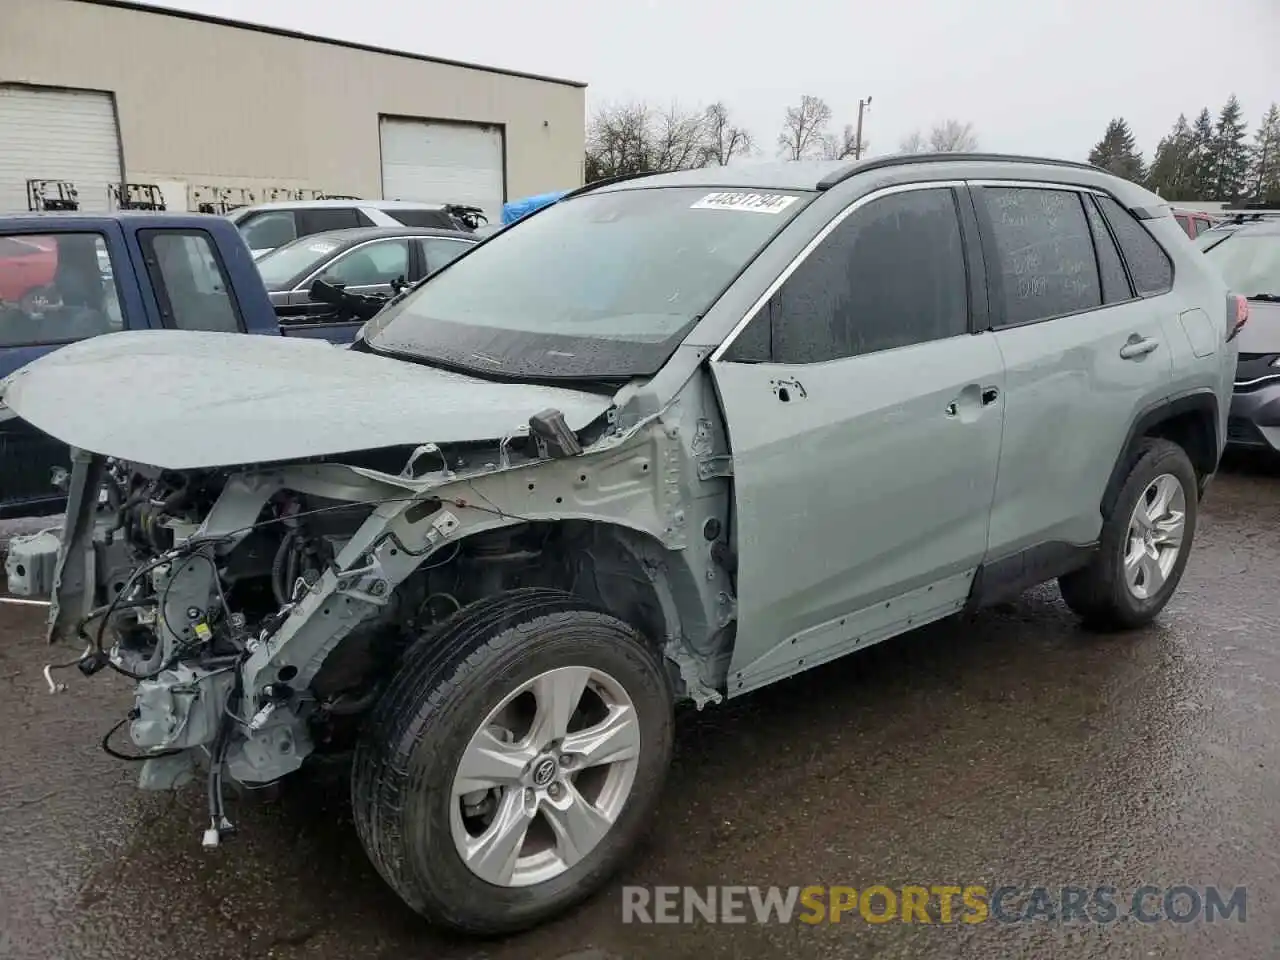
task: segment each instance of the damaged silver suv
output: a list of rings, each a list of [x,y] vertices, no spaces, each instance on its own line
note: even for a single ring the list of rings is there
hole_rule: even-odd
[[[1218,464],[1236,357],[1237,304],[1155,195],[1084,165],[980,154],[826,164],[788,163],[644,177],[586,187],[478,245],[373,319],[350,349],[307,340],[167,331],[110,334],[56,351],[6,380],[2,399],[15,413],[77,449],[60,552],[39,540],[16,543],[9,568],[32,593],[52,582],[51,640],[82,646],[81,672],[110,668],[138,682],[128,726],[147,788],[169,788],[199,775],[208,785],[211,846],[227,828],[222,777],[252,785],[278,780],[321,752],[353,749],[353,815],[368,855],[399,896],[432,921],[480,934],[515,930],[552,916],[603,884],[654,813],[672,748],[673,703],[715,704],[919,626],[1058,578],[1066,603],[1094,626],[1131,629],[1151,621],[1174,592],[1191,549],[1199,501]]]

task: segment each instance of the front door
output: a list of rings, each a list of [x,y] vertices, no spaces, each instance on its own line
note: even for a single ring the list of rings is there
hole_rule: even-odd
[[[737,634],[728,687],[732,696],[959,609],[985,551],[1001,438],[1003,367],[993,334],[970,334],[969,300],[956,194],[948,186],[891,190],[859,202],[778,288],[736,338],[717,351],[711,367],[728,426],[733,461],[738,609]]]
[[[124,283],[118,291],[115,278],[130,276],[129,263],[112,261],[125,256],[119,227],[99,221],[91,226],[76,226],[74,221],[48,220],[43,232],[29,226],[0,232],[0,377],[7,376],[33,360],[60,347],[89,337],[148,325],[134,285]],[[52,483],[55,468],[71,468],[67,445],[11,415],[0,417],[0,516],[34,515],[60,511],[65,497]]]

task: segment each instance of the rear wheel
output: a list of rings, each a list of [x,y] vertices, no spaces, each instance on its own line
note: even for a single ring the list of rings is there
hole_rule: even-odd
[[[1065,602],[1090,626],[1102,629],[1129,629],[1148,624],[1162,610],[1176,589],[1186,565],[1194,535],[1198,508],[1198,479],[1184,449],[1165,439],[1146,439],[1140,449],[1112,511],[1104,523],[1098,551],[1089,566],[1058,579]]]
[[[559,591],[518,589],[464,609],[413,649],[372,716],[357,750],[353,774],[353,805],[358,832],[374,865],[407,903],[432,921],[475,934],[497,934],[522,929],[562,911],[598,888],[617,868],[646,827],[658,799],[671,752],[672,698],[662,657],[630,626]]]

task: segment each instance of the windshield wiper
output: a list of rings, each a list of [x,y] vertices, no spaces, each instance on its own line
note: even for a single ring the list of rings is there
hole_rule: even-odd
[[[1247,300],[1253,300],[1265,302],[1280,302],[1280,294],[1262,293],[1255,293],[1246,297]]]

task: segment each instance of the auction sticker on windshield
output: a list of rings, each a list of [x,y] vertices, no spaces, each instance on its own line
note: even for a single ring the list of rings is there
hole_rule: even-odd
[[[707,195],[691,205],[691,209],[727,209],[772,214],[779,214],[799,198],[792,195],[764,194],[744,192],[715,192]]]

